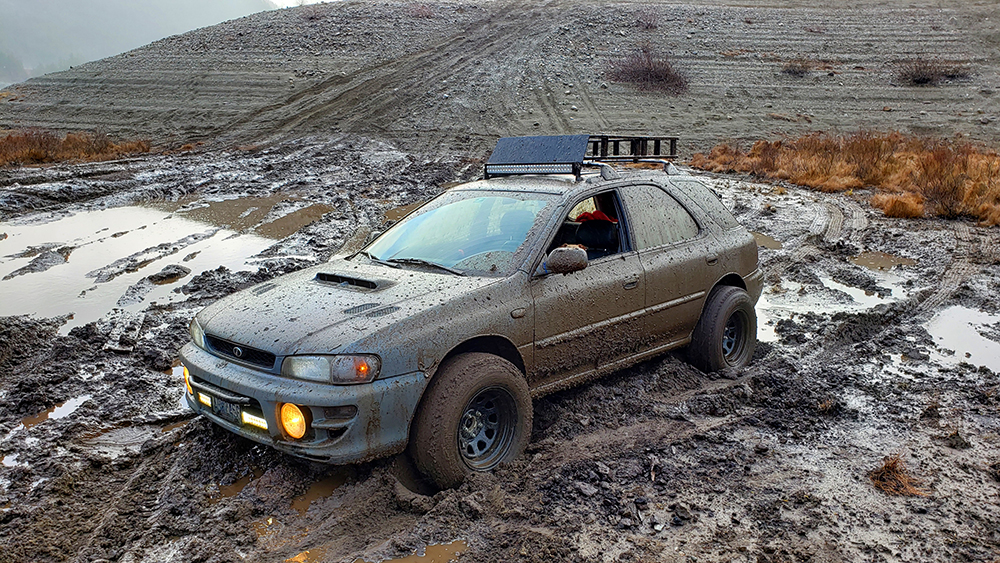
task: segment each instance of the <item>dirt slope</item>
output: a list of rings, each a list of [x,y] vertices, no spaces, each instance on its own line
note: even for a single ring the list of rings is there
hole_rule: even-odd
[[[850,131],[860,128],[894,129],[946,137],[959,133],[990,142],[997,141],[1000,94],[1000,11],[994,2],[965,2],[944,6],[905,2],[828,3],[824,6],[785,2],[760,2],[735,8],[717,3],[597,3],[557,0],[543,3],[490,2],[433,4],[341,2],[263,13],[159,41],[144,48],[16,85],[0,93],[0,128],[39,126],[63,130],[100,128],[124,137],[146,137],[167,145],[212,139],[225,146],[341,132],[385,138],[424,154],[483,153],[498,135],[586,132],[680,134],[684,155],[723,139],[756,138],[811,130]],[[669,55],[691,84],[688,92],[676,97],[639,91],[606,78],[609,64],[647,42],[660,52]],[[935,87],[903,86],[895,75],[898,60],[933,57],[967,64],[972,76]],[[781,72],[786,61],[807,58],[817,68],[800,77]],[[653,30],[637,25],[640,17],[657,25]]]

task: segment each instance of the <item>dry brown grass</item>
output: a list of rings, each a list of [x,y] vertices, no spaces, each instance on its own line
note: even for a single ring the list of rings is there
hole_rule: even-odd
[[[960,140],[930,140],[901,134],[863,131],[850,135],[810,134],[797,139],[756,142],[747,152],[732,143],[719,144],[708,155],[697,153],[690,163],[697,168],[719,172],[748,172],[764,178],[783,180],[822,191],[833,192],[870,187],[877,191],[870,203],[889,216],[910,218],[930,215],[951,218],[965,216],[977,219],[984,225],[1000,225],[1000,153]]]
[[[0,139],[0,166],[41,164],[69,160],[91,161],[116,159],[129,154],[144,153],[150,151],[150,143],[144,140],[115,143],[106,134],[84,132],[67,134],[62,138],[51,132],[39,129],[27,129],[11,132]]]
[[[910,475],[899,454],[885,457],[881,466],[868,474],[874,487],[888,494],[904,496],[926,496],[927,492],[921,488],[921,482]]]
[[[641,90],[656,91],[661,91],[672,94],[678,94],[687,90],[687,81],[681,74],[674,69],[667,57],[656,52],[654,48],[648,43],[643,43],[633,52],[613,62],[609,71],[609,77],[614,81],[631,83]]]

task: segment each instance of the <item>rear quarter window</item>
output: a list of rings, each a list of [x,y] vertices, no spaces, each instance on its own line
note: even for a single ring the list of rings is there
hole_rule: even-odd
[[[694,179],[687,180],[671,179],[671,183],[699,206],[717,223],[725,229],[740,227],[739,223],[718,197],[706,184]]]

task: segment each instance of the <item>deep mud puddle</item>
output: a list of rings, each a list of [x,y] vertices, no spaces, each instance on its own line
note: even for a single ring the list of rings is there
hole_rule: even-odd
[[[926,325],[926,329],[932,336],[940,349],[953,351],[954,355],[941,355],[940,362],[953,364],[965,362],[978,366],[984,366],[994,371],[1000,371],[1000,315],[992,315],[979,311],[960,306],[953,306],[938,312]]]
[[[168,202],[85,211],[49,220],[20,221],[0,225],[0,230],[9,236],[0,242],[0,315],[73,316],[61,331],[99,319],[115,308],[135,313],[143,310],[153,303],[164,304],[185,298],[173,290],[198,273],[224,266],[234,271],[252,268],[251,258],[303,226],[317,220],[331,208],[282,196],[266,198],[241,198],[216,202],[194,201]]]

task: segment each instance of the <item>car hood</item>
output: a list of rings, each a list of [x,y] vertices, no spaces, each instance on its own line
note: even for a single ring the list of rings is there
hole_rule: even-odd
[[[447,302],[473,290],[498,282],[497,278],[454,275],[407,267],[397,269],[379,265],[358,263],[364,259],[358,258],[353,261],[341,259],[277,278],[223,298],[199,313],[197,319],[207,334],[236,343],[266,351],[280,356],[307,353],[332,353],[399,320]]]

